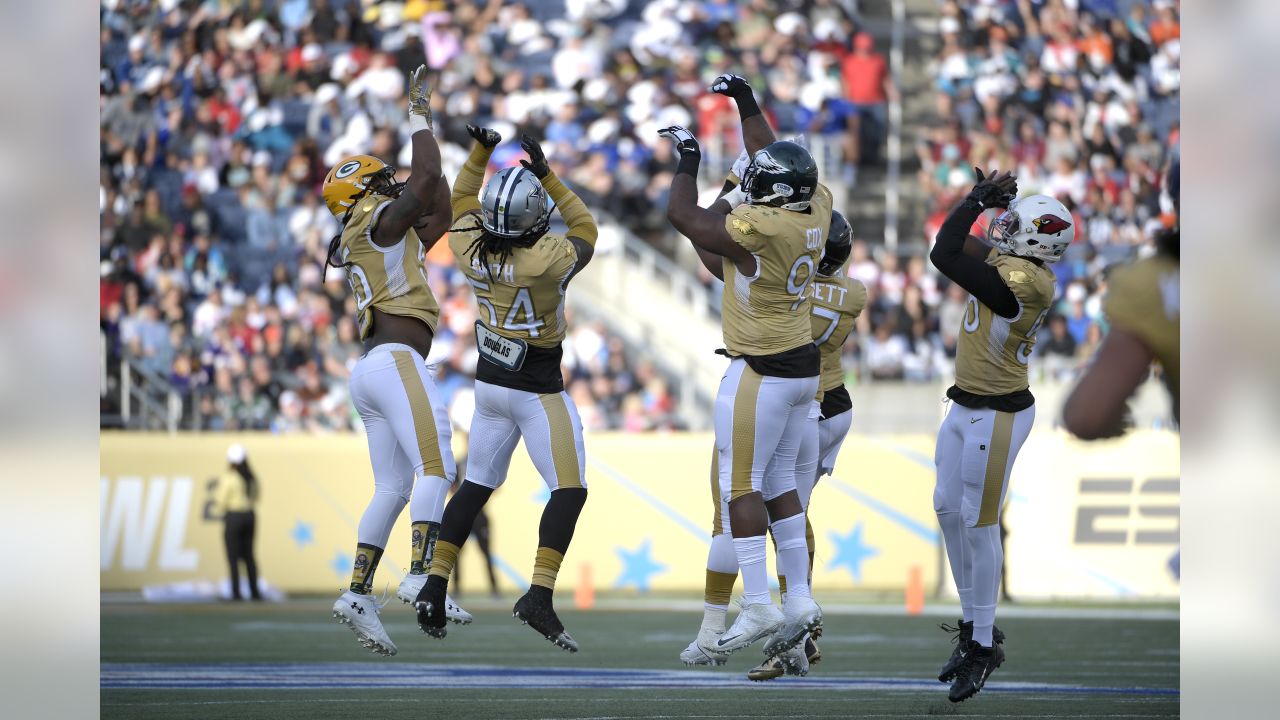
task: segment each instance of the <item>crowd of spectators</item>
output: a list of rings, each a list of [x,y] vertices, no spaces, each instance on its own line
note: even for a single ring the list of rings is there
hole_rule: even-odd
[[[741,148],[732,101],[705,91],[714,75],[730,70],[749,76],[779,133],[817,137],[828,179],[855,186],[858,167],[879,164],[889,101],[896,93],[883,56],[856,19],[857,0],[490,0],[477,2],[336,0],[101,0],[101,314],[110,367],[126,358],[184,393],[192,420],[210,428],[343,429],[357,422],[344,394],[346,375],[360,350],[342,272],[321,273],[325,252],[337,225],[318,198],[326,169],[346,154],[369,153],[408,168],[404,74],[424,61],[434,72],[436,125],[449,178],[466,158],[466,123],[488,124],[508,139],[493,153],[491,171],[518,162],[520,132],[541,136],[553,167],[594,207],[661,248],[675,240],[663,213],[673,162],[656,129],[672,124],[690,125],[703,140],[709,176],[723,172]],[[941,4],[943,48],[935,67],[939,124],[920,148],[923,193],[934,200],[927,234],[966,187],[971,163],[1016,168],[1024,189],[1042,188],[1070,200],[1082,241],[1061,268],[1064,322],[1048,324],[1059,350],[1073,340],[1077,356],[1097,340],[1100,268],[1145,246],[1160,215],[1155,199],[1159,173],[1177,136],[1177,10],[1168,3],[1115,0],[948,0]],[[874,242],[857,246],[850,271],[869,285],[873,297],[848,362],[856,378],[935,379],[944,373],[964,300],[917,257],[897,258]],[[628,348],[601,323],[574,321],[565,356],[568,387],[589,427],[641,430],[676,426],[675,385],[638,348]],[[447,393],[467,384],[474,366],[473,303],[442,242],[428,256],[429,277],[443,310],[433,355]]]
[[[929,205],[923,240],[929,244],[949,212],[974,183],[973,168],[1011,170],[1018,176],[1020,194],[1045,193],[1060,199],[1073,214],[1076,240],[1057,266],[1058,299],[1041,332],[1033,356],[1033,381],[1070,378],[1101,341],[1107,327],[1101,308],[1109,266],[1154,252],[1154,235],[1174,222],[1172,200],[1161,192],[1166,170],[1179,147],[1179,14],[1174,0],[939,0],[941,50],[929,67],[935,86],[935,124],[927,128],[917,150],[920,167],[918,182]],[[861,342],[848,349],[847,364],[862,377],[924,380],[947,377],[967,296],[929,271],[920,257],[899,258],[858,245],[849,272],[870,288],[869,312],[859,325]],[[987,216],[972,231],[982,236]]]

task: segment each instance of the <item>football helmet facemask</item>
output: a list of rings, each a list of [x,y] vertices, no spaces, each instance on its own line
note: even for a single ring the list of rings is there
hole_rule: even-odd
[[[846,218],[838,211],[832,211],[831,219],[823,255],[817,267],[817,275],[828,277],[834,276],[843,267],[850,257],[852,241],[852,230]]]
[[[1021,257],[1036,258],[1050,263],[1059,261],[1076,235],[1071,214],[1061,202],[1047,195],[1034,195],[1014,200],[988,227],[987,236],[992,245],[1000,252]]]
[[[807,149],[797,143],[789,141],[777,141],[756,152],[742,178],[742,187],[750,204],[766,205],[794,211],[806,210],[818,184],[818,169],[814,159]]]

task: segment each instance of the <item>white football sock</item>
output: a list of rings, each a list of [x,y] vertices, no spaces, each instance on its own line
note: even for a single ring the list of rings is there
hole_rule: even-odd
[[[743,580],[744,591],[743,600],[744,604],[758,604],[771,603],[767,577],[765,535],[759,535],[742,538],[733,537],[733,544]]]
[[[780,575],[786,579],[787,597],[812,597],[808,581],[808,547],[805,535],[805,515],[801,513],[772,523],[771,528],[776,543],[777,565]]]
[[[732,537],[727,533],[721,533],[712,537],[707,560],[707,570],[713,573],[736,576],[738,572],[738,564]],[[713,602],[709,599],[704,599],[704,616],[703,625],[707,626],[709,621],[713,624],[718,621],[720,629],[723,629],[724,615],[728,607],[727,597],[724,603]],[[707,580],[708,584],[706,597],[710,598],[713,594],[712,578],[709,573]]]

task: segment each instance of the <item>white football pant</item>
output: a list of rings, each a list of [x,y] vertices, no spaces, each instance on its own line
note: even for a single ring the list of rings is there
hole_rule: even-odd
[[[411,517],[414,522],[440,522],[448,490],[457,472],[451,448],[451,429],[447,413],[422,357],[407,344],[385,343],[373,348],[356,363],[349,383],[352,400],[365,426],[376,490],[360,522],[357,542],[385,549],[392,528],[402,509],[412,499]]]

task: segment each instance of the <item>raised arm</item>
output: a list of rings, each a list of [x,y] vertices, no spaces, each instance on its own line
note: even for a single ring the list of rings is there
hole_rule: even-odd
[[[575,248],[577,259],[570,278],[582,270],[591,260],[598,235],[598,228],[588,209],[578,196],[562,183],[550,168],[539,142],[527,135],[523,135],[520,146],[529,156],[529,160],[521,160],[521,165],[536,176],[555,204],[567,226],[566,237]]]
[[[1065,429],[1086,441],[1120,436],[1126,430],[1129,399],[1149,375],[1149,366],[1155,357],[1139,337],[1121,328],[1113,327],[1099,347],[1089,366],[1065,402],[1062,417]]]
[[[436,187],[442,178],[440,150],[432,132],[432,119],[430,106],[431,88],[425,81],[427,71],[425,65],[420,65],[409,77],[409,123],[411,131],[412,155],[411,174],[402,192],[379,215],[372,233],[374,243],[383,247],[390,247],[400,242],[408,230],[424,215],[432,211],[431,204],[436,196]]]
[[[501,141],[501,135],[492,129],[466,125],[467,132],[475,140],[469,156],[456,179],[450,201],[454,217],[460,217],[469,212],[478,211],[480,207],[478,196],[482,186],[488,161],[494,149]]]
[[[679,232],[689,238],[697,250],[705,251],[717,256],[730,258],[744,275],[754,275],[756,271],[756,260],[748,251],[733,240],[725,226],[726,215],[697,206],[697,189],[696,178],[701,156],[701,151],[696,139],[687,129],[677,126],[662,129],[659,134],[673,141],[679,159],[677,169],[670,188],[667,213],[668,219]]]
[[[1007,172],[987,178],[975,168],[977,183],[972,191],[951,213],[941,227],[929,258],[942,274],[963,288],[998,315],[1007,318],[1014,318],[1019,311],[1017,298],[1001,278],[997,269],[966,251],[969,230],[983,210],[990,207],[1006,207],[1016,194],[1016,179]],[[975,251],[974,243],[969,242],[969,252]]]
[[[413,227],[416,234],[426,251],[430,250],[448,231],[453,219],[453,214],[449,201],[449,185],[446,179],[442,177],[436,186],[435,197],[427,214],[419,218],[417,223]]]
[[[755,153],[777,140],[776,136],[755,100],[754,94],[747,80],[742,75],[724,74],[716,78],[711,86],[710,91],[733,98],[739,111],[744,144],[749,156],[753,157]]]

